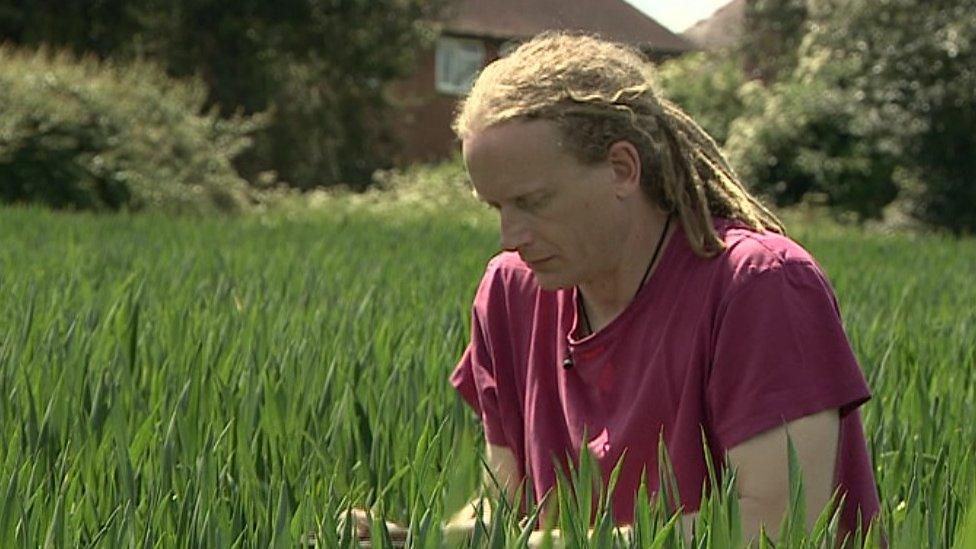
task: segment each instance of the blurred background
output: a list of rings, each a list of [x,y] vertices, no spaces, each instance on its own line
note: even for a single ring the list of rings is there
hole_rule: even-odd
[[[406,172],[421,185],[428,167],[459,174],[458,145],[448,126],[455,106],[481,68],[536,33],[553,28],[585,30],[639,46],[659,68],[661,90],[691,113],[720,143],[750,186],[777,207],[812,206],[854,223],[873,222],[973,233],[976,223],[976,0],[704,0],[682,3],[642,0],[301,0],[219,2],[214,0],[0,0],[0,202],[86,210],[243,211],[330,188],[358,192],[388,187]]]

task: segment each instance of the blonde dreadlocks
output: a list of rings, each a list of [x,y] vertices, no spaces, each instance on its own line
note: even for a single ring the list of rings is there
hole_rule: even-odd
[[[567,150],[585,165],[605,161],[609,146],[623,139],[635,145],[642,164],[641,187],[655,203],[668,212],[677,212],[693,250],[702,257],[713,256],[725,247],[712,226],[711,215],[736,219],[757,231],[768,230],[785,234],[785,227],[769,209],[748,193],[712,138],[680,108],[660,96],[653,88],[653,68],[636,48],[608,42],[587,34],[548,31],[527,42],[506,57],[493,62],[481,73],[467,98],[460,105],[452,127],[461,140],[484,129],[506,121],[540,119],[553,121],[566,139]]]

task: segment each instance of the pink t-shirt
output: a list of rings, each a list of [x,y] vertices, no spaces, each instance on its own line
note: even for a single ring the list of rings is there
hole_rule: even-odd
[[[617,523],[632,523],[634,499],[642,471],[647,470],[648,489],[657,491],[659,432],[667,446],[685,512],[697,510],[707,473],[702,442],[703,429],[716,465],[729,449],[769,429],[825,409],[840,408],[841,420],[835,483],[847,497],[841,525],[853,530],[858,516],[873,517],[880,507],[858,409],[871,395],[844,332],[833,291],[815,260],[794,241],[774,233],[756,233],[734,221],[714,218],[716,229],[728,248],[716,257],[705,259],[694,254],[680,225],[665,247],[661,261],[634,300],[618,317],[594,334],[579,338],[575,289],[543,290],[516,253],[501,253],[489,262],[473,304],[471,341],[450,381],[481,417],[488,443],[508,447],[516,456],[523,479],[527,474],[538,500],[556,484],[555,459],[565,466],[568,455],[576,464],[584,430],[590,450],[601,466],[605,484],[624,449],[627,453],[612,502]],[[568,352],[575,363],[569,370],[562,367]]]

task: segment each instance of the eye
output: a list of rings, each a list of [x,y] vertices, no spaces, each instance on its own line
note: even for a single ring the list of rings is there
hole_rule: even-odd
[[[538,210],[545,206],[549,198],[549,194],[540,194],[527,197],[519,197],[516,201],[516,206],[521,209],[528,211]]]

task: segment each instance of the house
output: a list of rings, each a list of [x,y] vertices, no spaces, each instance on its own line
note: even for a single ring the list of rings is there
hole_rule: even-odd
[[[736,46],[741,38],[745,22],[745,14],[748,0],[733,0],[720,8],[711,16],[698,22],[683,32],[682,36],[703,50],[712,51],[724,49]]]
[[[598,33],[606,38],[636,45],[653,60],[660,60],[690,51],[695,48],[689,41],[670,31],[623,0],[458,0],[443,21],[442,31],[433,50],[423,53],[419,67],[411,79],[396,84],[394,94],[405,107],[402,117],[394,122],[394,127],[404,146],[397,164],[448,158],[460,149],[450,126],[458,100],[465,95],[473,81],[483,67],[504,54],[519,43],[543,31],[553,29],[579,30]]]

